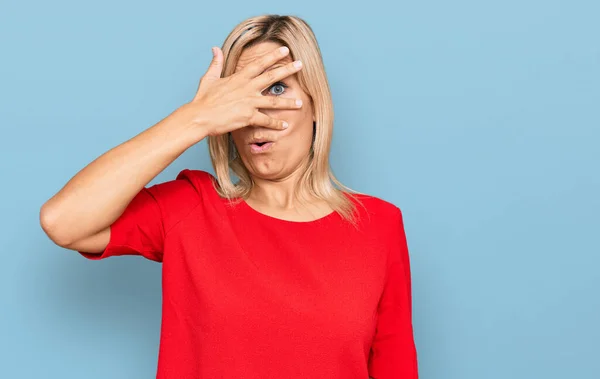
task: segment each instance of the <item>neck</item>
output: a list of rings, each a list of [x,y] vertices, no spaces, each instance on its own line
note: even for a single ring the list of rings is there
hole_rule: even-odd
[[[254,185],[249,197],[252,202],[264,205],[270,208],[287,209],[293,209],[297,207],[298,200],[295,191],[306,168],[306,164],[301,165],[288,175],[274,180],[264,179],[253,177]]]

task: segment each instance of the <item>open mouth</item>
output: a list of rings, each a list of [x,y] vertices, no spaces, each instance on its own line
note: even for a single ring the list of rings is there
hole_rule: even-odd
[[[273,145],[273,141],[255,141],[257,142],[253,142],[250,144],[251,150],[251,152],[255,153],[259,153],[263,152],[267,150]]]

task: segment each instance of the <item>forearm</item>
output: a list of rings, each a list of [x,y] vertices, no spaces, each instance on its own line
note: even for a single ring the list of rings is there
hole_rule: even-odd
[[[90,163],[69,180],[65,186],[42,206],[40,213],[40,221],[44,230],[55,243],[64,246],[97,233],[114,222],[137,193],[187,149],[204,138],[202,126],[196,122],[186,104],[153,126],[125,142],[111,149]]]

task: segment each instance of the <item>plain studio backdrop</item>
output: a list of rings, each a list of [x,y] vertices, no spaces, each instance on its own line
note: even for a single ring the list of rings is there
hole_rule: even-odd
[[[350,187],[391,201],[403,210],[412,263],[414,298],[414,326],[422,379],[583,379],[600,377],[600,272],[600,42],[599,3],[592,1],[482,1],[370,2],[362,3],[311,1],[276,6],[266,1],[111,1],[95,2],[34,0],[5,2],[0,6],[0,162],[1,172],[0,375],[4,378],[150,378],[155,376],[161,316],[161,265],[138,257],[120,257],[94,263],[55,245],[43,234],[38,219],[39,207],[76,172],[105,151],[144,130],[192,98],[211,58],[211,46],[220,45],[234,25],[250,16],[269,13],[298,15],[308,21],[318,37],[334,98],[335,128],[331,158],[335,174]],[[183,168],[212,170],[204,141],[188,150],[150,184],[170,180]]]

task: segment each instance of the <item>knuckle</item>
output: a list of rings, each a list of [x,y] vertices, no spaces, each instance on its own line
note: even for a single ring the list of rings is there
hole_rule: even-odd
[[[279,103],[279,99],[276,97],[271,97],[270,100],[270,102],[273,107],[277,107],[277,106]]]

